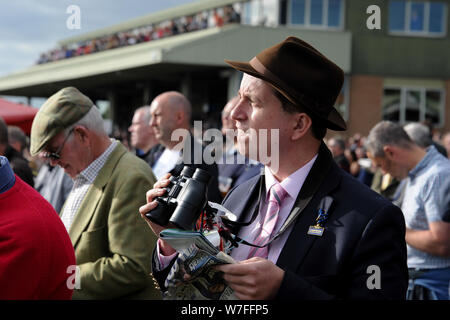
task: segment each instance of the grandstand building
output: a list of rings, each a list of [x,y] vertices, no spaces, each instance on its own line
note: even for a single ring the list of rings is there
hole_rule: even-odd
[[[345,73],[345,84],[336,105],[348,123],[347,137],[357,132],[366,135],[372,126],[384,118],[402,123],[429,120],[438,131],[450,131],[450,44],[448,16],[448,1],[369,0],[199,0],[185,5],[148,15],[79,36],[61,40],[56,48],[37,56],[37,64],[25,70],[0,78],[0,95],[9,95],[30,97],[47,97],[65,86],[76,86],[98,104],[108,104],[108,116],[116,128],[124,129],[129,125],[134,109],[145,104],[149,104],[156,95],[166,90],[179,90],[191,100],[194,110],[194,120],[207,120],[212,127],[220,124],[220,113],[227,100],[237,93],[242,75],[227,66],[223,59],[248,61],[259,51],[293,35],[310,43],[341,67]],[[372,29],[368,23],[373,14],[366,11],[371,4],[379,7],[380,29]]]

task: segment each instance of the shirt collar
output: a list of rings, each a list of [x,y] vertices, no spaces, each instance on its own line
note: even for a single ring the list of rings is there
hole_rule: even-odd
[[[3,156],[0,156],[0,193],[3,193],[7,191],[11,188],[12,188],[15,182],[15,178],[13,170],[11,168],[7,158]]]
[[[432,160],[438,152],[436,148],[432,145],[426,149],[426,154],[421,160],[413,169],[409,171],[408,176],[412,179],[413,179],[424,169],[430,164]]]
[[[117,142],[116,140],[111,139],[112,142],[106,150],[96,159],[86,168],[81,172],[77,178],[81,178],[86,180],[91,184],[93,183],[99,172],[101,170],[107,159],[116,146]]]
[[[293,199],[296,199],[300,190],[314,163],[317,158],[318,154],[316,154],[310,161],[296,171],[280,182],[276,179],[268,167],[266,166],[264,171],[265,173],[265,190],[266,202],[269,196],[269,190],[275,183],[279,183],[287,193],[287,195]]]

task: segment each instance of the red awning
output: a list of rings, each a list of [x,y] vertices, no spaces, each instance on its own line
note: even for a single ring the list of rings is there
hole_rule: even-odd
[[[25,134],[29,135],[31,131],[31,127],[33,120],[35,116],[39,109],[28,106],[8,101],[9,100],[0,99],[0,117],[5,121],[7,125],[12,125],[20,127],[25,133]]]

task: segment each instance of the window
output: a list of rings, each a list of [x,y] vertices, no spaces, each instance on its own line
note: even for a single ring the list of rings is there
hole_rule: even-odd
[[[250,1],[244,3],[244,7],[243,11],[244,13],[243,20],[243,24],[251,25],[252,23],[252,9],[254,9],[254,6],[252,6],[252,2]]]
[[[343,0],[290,0],[288,8],[288,20],[291,25],[296,25],[311,28],[338,29],[342,29],[343,25]]]
[[[427,36],[445,36],[446,30],[446,18],[447,6],[444,2],[418,1],[402,0],[404,1],[392,0],[389,4],[389,31],[393,34]]]
[[[277,26],[279,22],[279,18],[278,11],[279,0],[251,0],[243,3],[243,18],[242,23],[248,25],[262,25],[266,26],[273,27]]]
[[[408,122],[420,122],[426,120],[431,121],[435,126],[443,126],[443,111],[444,107],[443,100],[443,89],[434,89],[406,87],[394,88],[388,87],[384,89],[382,108],[382,114],[383,120],[388,120],[404,124]]]
[[[336,100],[334,107],[335,107],[337,111],[338,111],[345,121],[347,121],[349,117],[349,110],[348,106],[349,92],[349,81],[347,76],[344,77],[344,82],[340,93]]]

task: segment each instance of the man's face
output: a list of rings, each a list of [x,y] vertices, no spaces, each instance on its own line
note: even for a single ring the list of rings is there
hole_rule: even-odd
[[[51,139],[42,152],[47,152],[51,153],[59,150],[60,159],[50,159],[49,161],[52,166],[58,165],[73,179],[89,165],[89,158],[88,151],[79,142],[78,131],[73,131],[67,135],[65,132],[61,132]]]
[[[271,86],[259,78],[244,74],[239,91],[239,101],[234,107],[231,112],[231,119],[236,121],[236,127],[238,130],[238,149],[241,154],[248,156],[253,156],[249,151],[249,147],[258,148],[258,156],[261,152],[260,147],[267,147],[267,155],[273,156],[270,149],[271,145],[271,140],[270,129],[275,129],[279,130],[279,148],[273,152],[282,151],[283,141],[288,139],[286,129],[291,119],[291,115],[283,111],[280,100],[276,97]],[[254,131],[258,136],[261,129],[267,129],[267,146],[258,145],[259,139],[250,133]]]
[[[173,112],[170,112],[170,106],[167,105],[168,100],[160,97],[154,100],[151,105],[150,110],[152,117],[150,123],[155,135],[159,142],[165,145],[170,142],[171,137],[173,130],[175,130],[175,119]]]
[[[222,118],[222,133],[225,134],[227,129],[236,130],[236,126],[235,121],[231,119],[231,111],[236,103],[237,102],[233,100],[233,101],[228,102],[225,106],[223,110],[221,120]]]
[[[132,147],[140,149],[144,149],[151,139],[152,140],[154,135],[153,131],[148,122],[144,120],[145,116],[145,110],[140,110],[135,113],[133,117],[131,125],[128,129],[131,134],[130,140]]]
[[[344,153],[344,152],[339,146],[333,139],[331,139],[328,145],[329,148],[332,153],[333,157],[336,157]]]
[[[383,174],[389,173],[389,174],[395,178],[400,180],[405,178],[406,177],[408,173],[408,169],[404,167],[401,166],[388,156],[380,157],[375,157],[372,153],[368,151],[367,156],[371,159],[372,163],[375,167],[380,168]]]
[[[445,148],[447,151],[449,157],[450,159],[450,133],[448,133],[444,136],[443,140],[443,144]]]

